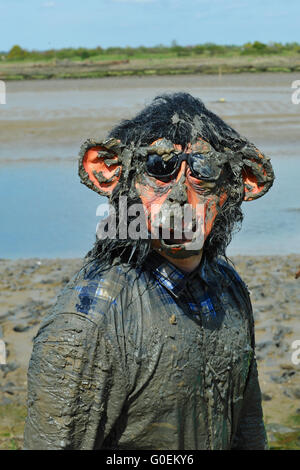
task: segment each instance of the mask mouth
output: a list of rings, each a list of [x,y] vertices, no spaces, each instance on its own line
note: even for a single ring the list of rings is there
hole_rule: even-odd
[[[185,228],[182,224],[182,229],[181,234],[176,232],[173,228],[169,228],[169,236],[165,238],[165,233],[163,232],[163,228],[161,225],[159,228],[159,238],[161,242],[162,246],[169,247],[179,247],[189,243],[194,242],[199,234],[196,231],[197,225],[197,221],[193,220],[189,226]]]
[[[182,238],[175,238],[175,234],[170,231],[170,238],[168,239],[161,239],[164,243],[164,244],[168,246],[181,245],[192,241],[192,239],[190,238],[186,238],[184,234]]]
[[[185,239],[181,239],[167,240],[161,239],[160,244],[162,251],[172,256],[176,253],[176,256],[179,256],[181,254],[185,254],[184,258],[189,252],[191,256],[199,253],[203,247],[204,243],[204,239],[196,237],[191,240]]]

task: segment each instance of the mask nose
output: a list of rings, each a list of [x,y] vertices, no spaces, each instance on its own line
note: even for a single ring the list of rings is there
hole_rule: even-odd
[[[168,197],[168,201],[171,203],[178,203],[181,205],[185,204],[187,201],[187,195],[186,186],[183,184],[178,184],[173,189]]]
[[[179,171],[177,175],[175,184],[174,185],[167,198],[167,201],[171,203],[178,203],[181,205],[183,205],[188,202],[187,188],[185,183],[186,175],[187,164],[185,160],[181,164]]]

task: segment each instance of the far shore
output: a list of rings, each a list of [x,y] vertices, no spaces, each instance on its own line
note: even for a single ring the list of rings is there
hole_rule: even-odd
[[[105,60],[99,61],[84,60],[80,61],[64,60],[53,60],[41,62],[18,61],[14,62],[0,62],[0,80],[12,81],[21,80],[32,80],[78,78],[95,78],[128,76],[179,75],[204,74],[227,74],[285,72],[300,72],[300,54],[284,56],[277,55],[248,57],[250,56],[232,57],[186,57],[155,59],[151,58],[147,59],[113,60],[109,61]]]

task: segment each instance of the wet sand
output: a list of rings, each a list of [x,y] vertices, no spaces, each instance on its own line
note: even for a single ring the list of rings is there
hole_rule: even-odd
[[[16,82],[6,82],[6,105],[0,106],[0,160],[0,164],[15,163],[23,159],[35,163],[46,160],[76,158],[81,143],[89,137],[103,138],[111,127],[123,119],[132,117],[157,95],[165,92],[185,91],[202,99],[208,108],[220,116],[241,133],[269,152],[274,151],[284,157],[294,152],[299,140],[298,130],[300,105],[293,104],[291,100],[293,90],[291,86],[294,81],[299,80],[299,73],[278,73],[258,74],[245,73],[238,75],[207,75],[135,77],[115,77],[99,79],[73,80],[75,79]]]
[[[252,297],[256,330],[256,349],[263,400],[263,407],[270,445],[274,448],[300,448],[300,364],[292,364],[292,343],[296,340],[300,340],[299,305],[299,291],[300,277],[296,278],[296,274],[300,269],[300,254],[285,256],[238,256],[232,257],[238,271],[247,284]],[[0,423],[0,449],[22,448],[24,420],[26,415],[26,392],[27,388],[26,375],[32,347],[32,339],[38,330],[41,320],[49,311],[56,300],[57,294],[79,267],[82,262],[78,259],[41,259],[36,258],[24,260],[0,260],[0,338],[5,341],[7,352],[7,364],[0,366],[0,405],[1,410]]]

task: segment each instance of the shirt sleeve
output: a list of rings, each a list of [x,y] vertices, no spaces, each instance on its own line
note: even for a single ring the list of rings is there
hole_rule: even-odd
[[[243,403],[237,430],[232,448],[234,450],[267,450],[268,448],[267,438],[264,425],[261,401],[261,393],[258,378],[257,365],[254,357],[250,366],[248,378],[244,395]]]
[[[108,441],[118,440],[115,429],[125,402],[127,394],[127,383],[121,359],[101,328],[83,315],[63,313],[53,317],[44,324],[35,338],[33,350],[28,371],[28,414],[25,426],[24,441],[24,448],[29,450],[44,449],[54,450],[63,449],[101,449],[106,447]]]
[[[253,355],[249,369],[243,398],[243,402],[238,424],[232,448],[234,450],[267,450],[268,446],[267,437],[263,420],[262,401],[261,392],[258,377],[257,362],[254,354]],[[242,283],[243,294],[246,301],[246,308],[251,338],[251,345],[254,352],[255,350],[255,339],[254,322],[252,306],[250,296],[246,285]]]

